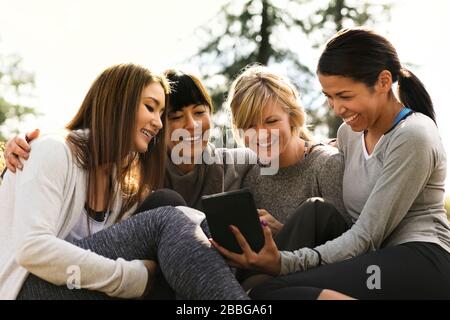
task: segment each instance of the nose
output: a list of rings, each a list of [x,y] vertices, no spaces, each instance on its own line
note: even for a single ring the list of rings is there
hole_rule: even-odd
[[[270,133],[268,129],[263,125],[256,125],[254,128],[254,133],[253,137],[254,141],[258,143],[265,142],[269,139],[270,135]]]
[[[154,129],[158,130],[158,131],[162,129],[163,125],[161,118],[159,116],[155,116],[155,117],[152,122],[153,123],[151,123],[154,128]]]
[[[328,99],[330,106],[333,110],[334,112],[337,116],[341,116],[345,113],[346,109],[343,103],[338,100],[338,101],[330,99]]]
[[[198,127],[199,125],[199,123],[193,119],[195,118],[191,117],[193,116],[189,114],[186,116],[185,129],[194,129]]]

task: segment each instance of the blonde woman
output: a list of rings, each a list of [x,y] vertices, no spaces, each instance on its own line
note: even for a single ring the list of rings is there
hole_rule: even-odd
[[[305,201],[312,197],[321,197],[341,214],[333,214],[325,219],[335,219],[340,228],[325,236],[328,238],[339,235],[351,222],[342,203],[342,182],[343,162],[336,148],[315,143],[306,126],[306,114],[299,100],[299,94],[293,85],[284,77],[264,66],[255,65],[247,68],[235,79],[230,90],[228,101],[232,114],[234,132],[237,139],[254,151],[262,161],[280,165],[275,174],[263,174],[262,166],[255,166],[247,175],[243,184],[252,190],[258,208],[264,208],[260,212],[261,216],[269,225],[273,233],[277,234]],[[307,221],[302,221],[304,231],[300,237],[305,237],[306,245],[313,245],[315,236],[311,235],[329,223],[317,223],[318,215]],[[297,223],[288,223],[284,232],[296,227]],[[314,200],[314,206],[322,206],[322,200]]]
[[[166,80],[139,66],[130,64],[114,66],[106,70],[95,80],[76,115],[69,123],[66,136],[47,135],[33,141],[32,150],[21,171],[16,174],[7,173],[0,187],[0,297],[4,299],[78,299],[135,298],[144,297],[151,289],[157,261],[166,280],[179,296],[190,299],[246,299],[247,297],[220,256],[210,246],[200,227],[179,210],[172,207],[163,207],[133,215],[137,207],[150,191],[162,187],[166,151],[164,124],[166,117],[166,104],[169,88]],[[79,290],[68,290],[72,286]]]

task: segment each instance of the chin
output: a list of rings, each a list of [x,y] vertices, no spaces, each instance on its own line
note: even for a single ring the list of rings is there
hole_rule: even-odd
[[[352,131],[357,132],[362,132],[366,130],[366,128],[359,126],[350,126],[352,130]]]
[[[136,146],[136,151],[139,153],[143,153],[147,152],[148,148],[148,144],[141,143]]]

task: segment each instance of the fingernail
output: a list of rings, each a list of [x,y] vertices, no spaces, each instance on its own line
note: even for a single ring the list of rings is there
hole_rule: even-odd
[[[23,167],[22,165],[18,165],[18,167],[21,171]]]
[[[267,226],[267,222],[264,220],[260,220],[262,226],[265,226],[263,227]]]

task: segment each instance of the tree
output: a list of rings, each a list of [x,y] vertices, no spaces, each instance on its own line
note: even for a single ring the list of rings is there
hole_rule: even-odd
[[[34,108],[26,106],[18,102],[23,98],[29,96],[31,91],[34,86],[34,76],[32,73],[24,71],[22,67],[22,59],[16,55],[0,55],[0,141],[6,139],[2,134],[6,128],[7,121],[22,121],[26,115],[38,115]]]
[[[287,71],[289,77],[302,93],[309,93],[303,96],[314,125],[327,125],[329,136],[335,136],[340,122],[330,111],[323,108],[323,104],[315,106],[319,93],[313,86],[314,72],[309,66],[316,63],[307,61],[313,54],[310,48],[316,48],[330,36],[344,27],[360,25],[370,25],[382,18],[387,18],[390,6],[386,4],[371,4],[367,1],[335,0],[330,1],[298,0],[283,1],[269,0],[249,0],[245,1],[231,1],[224,5],[219,14],[205,27],[200,30],[200,36],[205,44],[190,61],[198,64],[210,90],[215,106],[220,109],[225,99],[225,95],[233,79],[243,67],[251,63],[257,63],[282,68]]]

